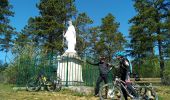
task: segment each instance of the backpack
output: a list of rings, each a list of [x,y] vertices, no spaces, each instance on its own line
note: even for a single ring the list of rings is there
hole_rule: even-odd
[[[129,60],[129,65],[130,73],[132,73],[132,65],[130,61]]]
[[[129,70],[131,74],[132,72],[132,65],[130,61],[126,58],[123,59],[126,60],[127,60],[129,64]]]

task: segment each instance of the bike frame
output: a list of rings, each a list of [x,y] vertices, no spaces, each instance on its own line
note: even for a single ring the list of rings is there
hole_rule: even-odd
[[[129,92],[127,89],[126,84],[127,83],[123,81],[118,78],[115,78],[114,84],[116,87],[116,85],[120,87],[121,89],[121,87],[126,91],[127,95],[131,98],[133,98],[133,97]],[[131,87],[134,88],[133,86]],[[134,90],[135,90],[136,89],[134,89]]]

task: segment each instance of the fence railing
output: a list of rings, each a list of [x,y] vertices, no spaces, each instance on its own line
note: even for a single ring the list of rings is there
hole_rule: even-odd
[[[20,61],[17,66],[17,70],[16,83],[18,85],[25,85],[28,79],[29,79],[35,75],[37,75],[39,72],[43,70],[49,77],[54,74],[54,71],[57,72],[56,76],[60,77],[62,81],[62,85],[66,86],[75,85],[94,86],[99,75],[98,66],[95,66],[91,65],[84,60],[83,60],[79,57],[73,57],[75,56],[69,57],[71,56],[66,56],[64,57],[59,57],[51,59],[37,59],[31,62],[30,60],[28,61]],[[109,74],[109,81],[112,81],[112,70]],[[88,58],[87,56],[86,58]]]

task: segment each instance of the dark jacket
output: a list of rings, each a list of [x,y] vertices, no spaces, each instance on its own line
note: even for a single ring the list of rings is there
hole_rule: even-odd
[[[125,81],[129,72],[130,72],[130,66],[129,68],[130,65],[129,60],[126,58],[122,58],[119,63],[120,65],[120,69],[119,69],[121,80]],[[126,64],[127,61],[129,65]]]
[[[129,60],[126,58],[122,58],[119,63],[121,72],[129,72],[130,70],[130,66],[129,68],[130,65]],[[127,61],[129,64],[128,66],[126,63]]]
[[[99,70],[99,73],[102,74],[108,74],[108,72],[109,72],[111,67],[108,63],[104,62],[100,62],[102,61],[99,62],[95,64],[90,62],[87,63],[91,63],[89,64],[98,66]]]

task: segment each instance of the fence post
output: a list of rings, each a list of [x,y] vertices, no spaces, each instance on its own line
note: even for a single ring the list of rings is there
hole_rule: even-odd
[[[68,87],[68,54],[67,56],[67,63],[66,76],[66,87]]]

